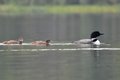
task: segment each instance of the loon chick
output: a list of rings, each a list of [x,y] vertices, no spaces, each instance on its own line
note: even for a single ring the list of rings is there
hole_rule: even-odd
[[[100,33],[99,31],[95,31],[91,33],[90,38],[91,39],[82,39],[74,42],[76,46],[77,45],[81,47],[90,47],[92,45],[90,44],[97,46],[99,46],[101,44],[99,40],[96,38],[99,37],[101,35],[103,35],[103,33]]]
[[[23,42],[23,38],[21,37],[17,40],[10,40],[2,42],[4,44],[22,44]]]
[[[49,46],[50,44],[49,45],[50,41],[51,40],[48,40],[44,41],[36,41],[30,42],[34,45],[41,46]]]

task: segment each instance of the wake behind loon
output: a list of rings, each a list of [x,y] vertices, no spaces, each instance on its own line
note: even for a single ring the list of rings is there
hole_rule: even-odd
[[[82,47],[91,47],[91,45],[96,46],[100,46],[101,43],[100,42],[97,38],[98,37],[104,34],[102,33],[99,32],[99,31],[95,31],[91,33],[90,38],[91,39],[82,39],[74,42],[75,45]]]

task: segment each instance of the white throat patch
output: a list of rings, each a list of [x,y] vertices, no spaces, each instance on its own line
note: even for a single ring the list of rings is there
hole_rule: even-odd
[[[100,41],[98,40],[94,41],[96,42],[91,42],[95,45],[100,45]]]

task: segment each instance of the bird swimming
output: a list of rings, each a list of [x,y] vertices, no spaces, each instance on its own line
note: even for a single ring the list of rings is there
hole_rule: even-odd
[[[104,34],[102,33],[99,32],[99,31],[95,31],[91,33],[90,38],[91,39],[83,39],[76,41],[74,41],[74,44],[79,46],[82,47],[91,47],[91,45],[96,46],[100,46],[101,43],[100,42],[97,38],[98,37]]]
[[[51,40],[47,40],[45,41],[36,41],[30,42],[33,44],[31,45],[42,46],[49,46],[50,44],[49,45],[50,41]]]
[[[22,44],[23,42],[23,38],[21,37],[17,40],[10,40],[2,42],[4,44]]]

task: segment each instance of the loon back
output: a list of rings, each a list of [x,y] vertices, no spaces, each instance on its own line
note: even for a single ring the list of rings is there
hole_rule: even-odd
[[[92,41],[92,39],[82,39],[77,41],[73,42],[76,44],[90,44]]]

